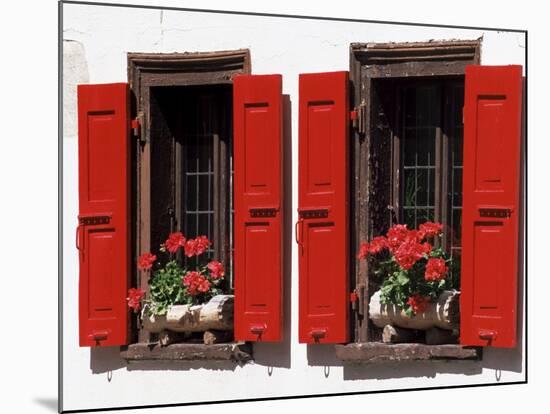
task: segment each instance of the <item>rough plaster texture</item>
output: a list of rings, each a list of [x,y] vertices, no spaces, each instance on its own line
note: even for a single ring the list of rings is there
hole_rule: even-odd
[[[382,24],[335,22],[187,12],[116,8],[65,4],[63,20],[64,55],[63,212],[64,259],[63,264],[63,406],[65,410],[104,407],[250,398],[452,385],[491,383],[496,381],[497,370],[501,370],[501,383],[524,380],[523,344],[516,350],[488,349],[482,362],[413,362],[344,367],[335,357],[333,345],[309,346],[298,344],[298,260],[296,249],[292,248],[290,267],[285,277],[288,284],[286,305],[286,341],[280,344],[260,344],[255,346],[256,363],[241,367],[223,363],[143,363],[128,366],[120,359],[118,348],[78,348],[78,257],[73,243],[78,208],[76,117],[75,83],[102,83],[127,81],[126,52],[165,52],[208,51],[247,48],[251,50],[252,70],[255,74],[278,73],[283,74],[283,93],[289,95],[291,109],[284,128],[292,133],[287,139],[287,164],[291,169],[292,188],[287,190],[288,212],[296,220],[297,194],[298,73],[349,69],[349,43],[354,42],[420,41],[432,39],[476,39],[483,35],[482,64],[524,64],[524,35],[515,33],[417,27]]]

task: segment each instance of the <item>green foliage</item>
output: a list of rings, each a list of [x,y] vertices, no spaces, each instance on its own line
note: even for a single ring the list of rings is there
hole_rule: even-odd
[[[164,267],[159,269],[154,272],[149,282],[149,297],[147,309],[150,314],[161,315],[165,315],[170,305],[181,304],[188,304],[192,302],[192,298],[186,294],[186,289],[182,282],[186,270],[179,265],[176,260],[170,260]]]
[[[384,278],[381,287],[381,304],[387,304],[392,303],[402,308],[408,316],[413,316],[414,313],[411,306],[407,304],[408,298],[415,294],[419,294],[434,300],[445,290],[457,288],[459,287],[454,285],[452,277],[437,281],[427,281],[424,277],[427,262],[429,257],[439,258],[443,258],[450,268],[451,260],[446,258],[445,252],[440,248],[434,248],[429,254],[415,263],[410,269],[406,270],[402,269],[395,260],[395,258],[388,253],[389,259],[378,262],[374,273],[383,274]]]

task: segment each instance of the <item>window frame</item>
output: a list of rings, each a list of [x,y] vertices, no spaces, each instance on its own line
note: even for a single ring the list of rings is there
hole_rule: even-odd
[[[372,124],[373,84],[374,79],[385,79],[431,77],[464,76],[466,64],[480,64],[481,38],[474,40],[447,40],[423,42],[389,43],[351,43],[350,48],[350,70],[351,104],[358,116],[350,132],[350,194],[353,200],[350,204],[351,225],[350,244],[354,250],[360,242],[373,238],[373,220],[381,215],[390,221],[391,209],[382,210],[371,205],[372,191],[373,163],[377,161],[375,149],[372,143],[374,128]],[[355,254],[350,254],[350,267],[351,287],[355,286],[358,297],[358,304],[354,306],[350,322],[353,342],[362,343],[373,339],[373,329],[368,317],[368,301],[370,297],[368,271],[368,261],[358,260]]]
[[[147,290],[148,286],[149,272],[137,270],[136,259],[139,253],[151,251],[150,231],[151,223],[151,205],[150,201],[151,187],[151,148],[150,111],[151,88],[162,86],[188,86],[232,84],[234,75],[251,74],[251,62],[249,48],[229,51],[178,53],[127,53],[128,80],[130,85],[132,113],[137,115],[139,129],[134,131],[135,140],[132,144],[131,157],[131,213],[132,279],[137,287]],[[139,326],[139,314],[132,317],[130,343],[149,343],[152,334]]]

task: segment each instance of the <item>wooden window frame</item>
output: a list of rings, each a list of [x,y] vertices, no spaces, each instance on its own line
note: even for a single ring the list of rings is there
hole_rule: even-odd
[[[151,213],[150,197],[151,193],[151,145],[149,105],[152,87],[167,86],[185,86],[231,84],[235,75],[252,73],[249,49],[240,49],[229,51],[178,53],[127,53],[128,77],[132,94],[132,112],[136,114],[140,124],[138,135],[132,146],[132,250],[133,273],[132,277],[138,287],[147,289],[149,276],[148,272],[136,270],[135,259],[139,253],[151,251],[150,239]],[[138,329],[138,316],[132,319],[131,335],[132,342],[145,343],[150,342],[150,333],[144,329]],[[220,157],[219,153],[214,157]]]
[[[385,211],[370,204],[377,198],[372,196],[372,175],[376,161],[376,149],[372,144],[373,127],[372,122],[373,81],[377,79],[464,76],[466,65],[480,63],[481,38],[476,40],[461,40],[395,43],[351,43],[350,48],[350,82],[351,92],[350,96],[352,107],[357,111],[358,117],[350,134],[350,169],[351,173],[350,192],[353,200],[350,204],[351,223],[350,244],[353,250],[363,241],[371,239],[373,235],[373,220],[381,214],[391,215],[391,211],[384,206]],[[369,285],[367,261],[357,259],[355,254],[350,254],[351,286],[355,286],[360,297],[350,320],[352,337],[355,343],[365,343],[373,339],[368,316]]]

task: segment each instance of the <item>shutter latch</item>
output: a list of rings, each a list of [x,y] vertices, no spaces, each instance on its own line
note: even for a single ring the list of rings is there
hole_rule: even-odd
[[[138,112],[137,117],[131,120],[131,127],[133,132],[133,136],[139,139],[140,143],[144,143],[145,141],[142,136],[143,114],[143,112]]]

